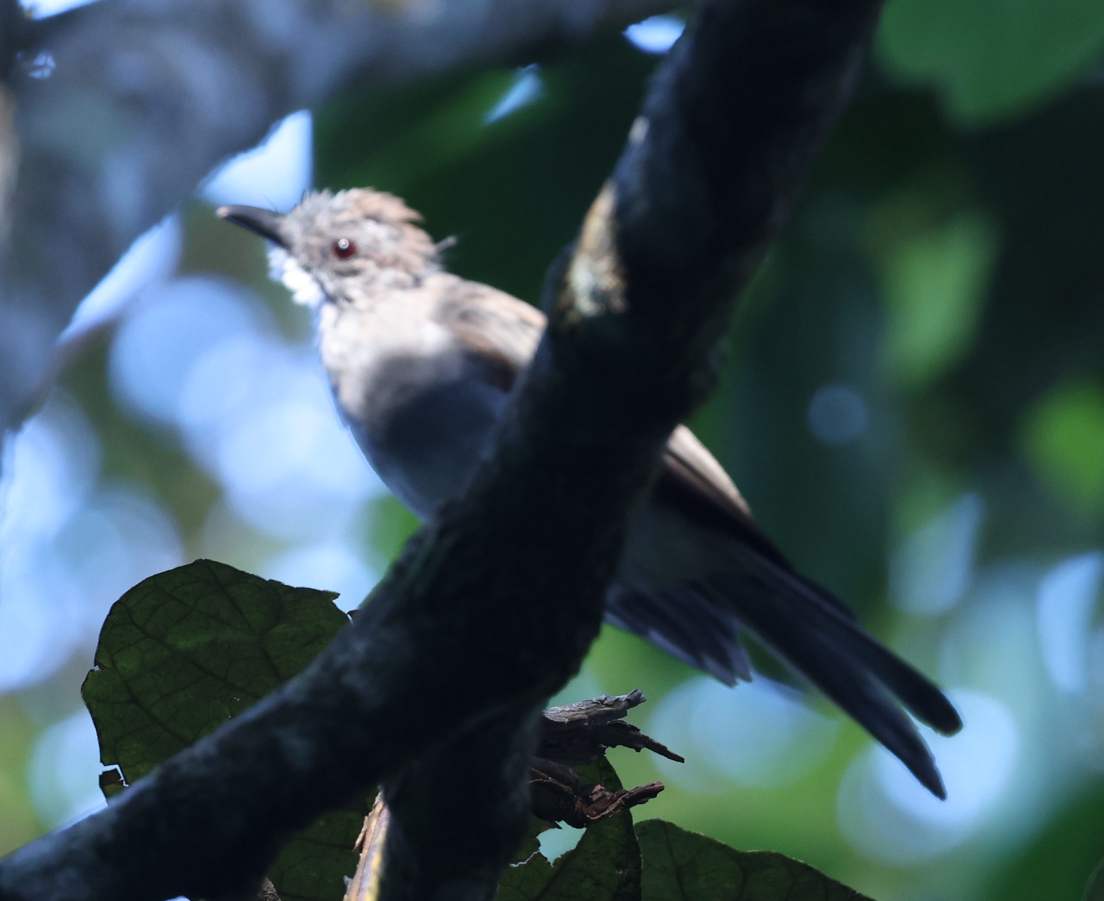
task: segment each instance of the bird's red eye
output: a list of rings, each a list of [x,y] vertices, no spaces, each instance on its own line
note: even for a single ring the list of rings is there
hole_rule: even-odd
[[[347,259],[356,253],[356,246],[350,239],[343,237],[334,241],[332,247],[334,255],[340,259]]]

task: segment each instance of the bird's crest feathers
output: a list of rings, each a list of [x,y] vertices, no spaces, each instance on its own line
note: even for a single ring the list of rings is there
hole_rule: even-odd
[[[287,246],[270,250],[270,263],[273,275],[290,287],[296,300],[316,308],[329,297],[363,307],[374,302],[377,297],[419,284],[422,279],[440,269],[440,249],[418,224],[423,218],[399,197],[371,189],[361,188],[332,192],[326,190],[310,193],[285,217],[282,229]],[[332,250],[336,241],[341,240],[354,251],[336,259]]]
[[[422,215],[409,207],[401,198],[385,192],[364,188],[342,190],[335,193],[328,190],[307,193],[291,214],[300,218],[315,220],[329,219],[331,225],[353,224],[368,218],[398,226],[422,221]]]

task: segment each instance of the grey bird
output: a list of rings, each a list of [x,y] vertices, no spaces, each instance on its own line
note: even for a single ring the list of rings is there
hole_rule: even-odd
[[[240,205],[223,207],[217,214],[268,239],[271,274],[314,312],[321,358],[343,417],[369,461],[388,487],[419,517],[428,519],[476,468],[514,382],[532,358],[546,323],[543,314],[523,301],[486,285],[467,281],[442,269],[441,246],[417,225],[421,217],[396,196],[368,189],[308,194],[288,215]],[[849,608],[828,591],[801,575],[753,522],[748,505],[722,467],[685,426],[672,433],[651,495],[633,520],[615,581],[606,598],[605,618],[726,683],[751,678],[751,667],[739,636],[746,631],[818,687],[902,761],[925,787],[942,799],[946,792],[929,750],[900,703],[919,720],[948,735],[962,728],[957,712],[938,687],[864,631]]]

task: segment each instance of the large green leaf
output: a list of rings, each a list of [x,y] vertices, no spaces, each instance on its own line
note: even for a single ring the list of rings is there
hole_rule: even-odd
[[[524,863],[508,868],[501,881],[496,901],[639,901],[641,888],[641,862],[630,811],[625,810],[587,827],[577,846],[552,863],[539,851],[535,851]],[[613,791],[622,787],[611,765],[603,758],[579,771],[585,782],[596,782]]]
[[[895,0],[886,8],[877,45],[879,59],[888,72],[905,83],[930,85],[939,91],[950,114],[962,123],[979,124],[1010,117],[1041,104],[1099,62],[1104,49],[1104,5],[1097,0]]]
[[[209,733],[300,671],[349,620],[334,604],[335,593],[287,586],[210,561],[200,560],[142,581],[112,606],[101,632],[94,671],[90,672],[81,691],[97,728],[103,764],[119,768],[128,784],[144,776],[159,763]],[[323,901],[342,898],[342,876],[352,873],[357,861],[351,850],[367,808],[358,804],[329,813],[290,842],[269,873],[283,901]],[[118,783],[104,787],[108,796],[122,789]]]
[[[661,820],[649,820],[639,824],[636,829],[643,861],[643,901],[864,901],[864,896],[826,876],[810,866],[775,852],[741,852],[708,837],[687,831]]]

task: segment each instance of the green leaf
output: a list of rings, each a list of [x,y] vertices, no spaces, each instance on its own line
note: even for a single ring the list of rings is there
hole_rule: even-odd
[[[649,820],[638,824],[636,830],[643,861],[643,884],[642,901],[870,901],[865,897],[807,865],[775,852],[740,852],[706,836],[686,831],[661,820]]]
[[[1061,386],[1047,396],[1027,415],[1021,433],[1021,441],[1034,468],[1046,484],[1077,513],[1088,514],[1104,507],[1104,412],[1104,390],[1092,383],[1074,382]]]
[[[333,592],[285,586],[212,561],[200,560],[142,581],[112,606],[101,632],[93,670],[82,687],[82,695],[95,723],[104,765],[118,767],[129,784],[146,775],[159,763],[203,737],[299,672],[348,622],[348,616],[337,609]],[[352,872],[357,862],[352,847],[368,807],[354,803],[345,809],[329,813],[287,845],[268,875],[284,901],[335,901],[343,895],[342,876]],[[109,796],[123,787],[104,787]]]
[[[351,802],[341,809],[328,812],[289,841],[269,869],[268,875],[282,901],[340,901],[345,893],[345,877],[353,875],[357,865],[357,856],[352,850],[371,804],[370,798],[360,802]]]
[[[508,868],[502,877],[496,901],[632,901],[640,901],[641,861],[630,812],[626,810],[603,819],[586,829],[577,846],[551,864],[538,850],[524,863]],[[578,770],[585,781],[598,782],[612,791],[622,787],[610,763],[603,759]]]
[[[949,114],[963,124],[973,125],[1008,119],[1041,105],[1097,64],[1104,47],[1104,5],[1097,0],[895,0],[886,7],[876,45],[878,59],[889,74],[905,84],[926,84],[939,90]]]

